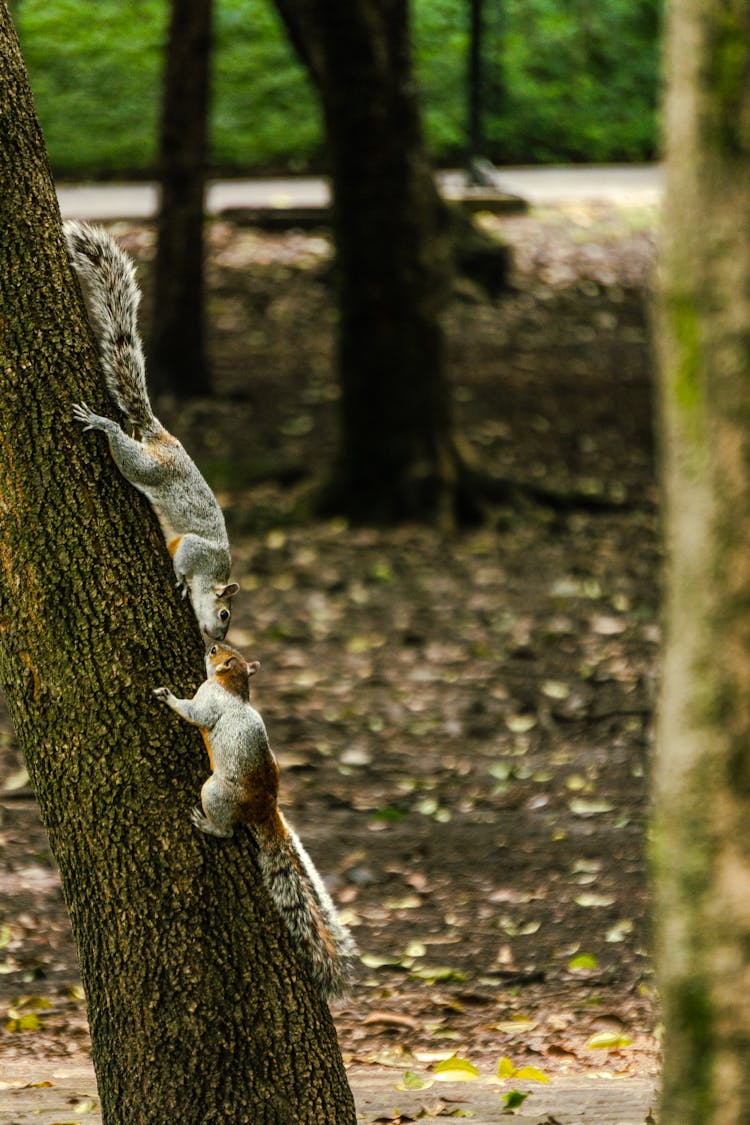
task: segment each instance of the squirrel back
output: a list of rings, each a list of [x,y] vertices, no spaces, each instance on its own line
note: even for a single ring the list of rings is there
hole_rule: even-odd
[[[89,291],[89,306],[99,344],[102,366],[108,390],[137,437],[110,418],[95,413],[84,403],[73,404],[73,417],[87,429],[105,432],[113,458],[123,476],[149,500],[158,518],[172,561],[178,587],[189,596],[200,627],[209,638],[224,638],[231,618],[230,599],[240,590],[236,582],[230,582],[231,559],[224,517],[212,490],[181,443],[163,427],[153,413],[147,392],[144,355],[137,329],[137,310],[140,299],[133,263],[107,231],[72,220],[64,224],[65,239],[73,267]]]
[[[129,423],[145,435],[162,432],[163,428],[154,415],[148,396],[143,348],[137,328],[137,312],[140,301],[140,293],[132,261],[105,229],[70,219],[62,225],[71,262],[77,274],[88,284],[91,314],[94,321],[100,350],[100,357],[108,390]]]

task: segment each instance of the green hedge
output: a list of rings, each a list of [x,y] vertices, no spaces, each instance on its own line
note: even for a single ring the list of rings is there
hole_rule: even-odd
[[[498,162],[643,160],[655,155],[659,0],[486,0],[486,64],[485,115],[486,155]],[[58,177],[148,175],[153,169],[159,108],[162,53],[169,14],[166,0],[18,0],[13,9],[53,167]],[[215,168],[227,172],[320,168],[323,161],[322,128],[315,95],[288,45],[270,0],[216,0],[212,150]],[[429,145],[438,164],[460,161],[465,136],[467,0],[414,0],[414,52]]]

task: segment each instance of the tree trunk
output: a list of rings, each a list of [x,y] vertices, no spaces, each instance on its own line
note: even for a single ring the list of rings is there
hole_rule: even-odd
[[[211,379],[206,354],[204,323],[203,232],[209,102],[212,0],[172,0],[163,97],[159,166],[160,196],[150,350],[152,386],[159,391],[168,391],[182,398],[211,394]]]
[[[311,72],[322,99],[332,174],[340,311],[338,358],[341,392],[340,446],[331,492],[335,505],[356,521],[388,521],[422,517],[450,524],[461,506],[463,482],[452,433],[451,404],[441,317],[449,290],[450,256],[445,215],[424,150],[410,56],[408,5],[404,0],[359,0],[333,6],[321,0],[275,0],[290,37]]]
[[[201,643],[190,606],[176,594],[171,564],[151,508],[118,474],[103,441],[72,424],[71,405],[81,399],[109,413],[79,294],[66,261],[54,192],[15,34],[5,2],[0,3],[0,191],[3,202],[0,257],[0,677],[57,862],[79,952],[105,1124],[115,1123],[347,1123],[356,1120],[331,1019],[264,891],[248,833],[222,845],[193,830],[188,817],[208,768],[200,738],[153,699],[151,689],[163,684],[189,696],[203,677]]]
[[[669,7],[666,110],[667,180],[659,322],[668,569],[667,632],[656,771],[655,871],[658,900],[658,962],[665,1017],[665,1062],[661,1125],[744,1125],[750,1117],[750,651],[750,244],[747,237],[750,199],[750,2],[683,0]]]

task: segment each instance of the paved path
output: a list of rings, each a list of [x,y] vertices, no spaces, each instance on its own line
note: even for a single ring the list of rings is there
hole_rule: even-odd
[[[522,1091],[532,1090],[517,1115],[510,1118],[502,1114],[504,1088],[479,1079],[473,1082],[438,1082],[423,1091],[400,1091],[396,1088],[403,1074],[400,1070],[358,1066],[348,1073],[355,1096],[359,1125],[370,1125],[377,1120],[392,1120],[397,1110],[415,1120],[423,1109],[435,1112],[441,1102],[449,1109],[471,1111],[471,1125],[494,1125],[511,1120],[518,1125],[542,1125],[552,1119],[559,1125],[643,1125],[650,1110],[656,1108],[653,1083],[645,1079],[588,1077],[554,1079],[550,1084],[515,1083]],[[5,1125],[67,1125],[74,1119],[80,1125],[102,1125],[93,1070],[89,1063],[26,1059],[0,1064],[0,1121]]]
[[[497,169],[498,185],[506,192],[519,195],[536,205],[584,200],[596,200],[639,205],[659,202],[662,184],[662,169],[655,165],[629,165],[625,166],[576,166]],[[325,206],[330,198],[327,180],[317,177],[267,178],[211,182],[207,195],[207,210],[214,215],[229,207],[255,206],[302,207]],[[58,196],[63,216],[96,220],[113,219],[147,219],[155,214],[158,196],[156,186],[150,183],[133,184],[59,184]],[[466,184],[461,172],[440,173],[440,183],[447,195],[460,194]]]

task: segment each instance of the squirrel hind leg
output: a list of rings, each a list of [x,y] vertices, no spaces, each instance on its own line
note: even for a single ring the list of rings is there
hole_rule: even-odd
[[[201,790],[201,802],[202,810],[197,808],[193,811],[193,823],[204,832],[220,837],[228,838],[233,835],[236,819],[237,804],[235,795],[227,790],[227,785],[213,773],[204,783]]]
[[[191,811],[191,820],[193,825],[205,833],[211,835],[221,838],[230,838],[233,834],[233,829],[226,830],[220,827],[207,817],[199,807],[195,806]]]

